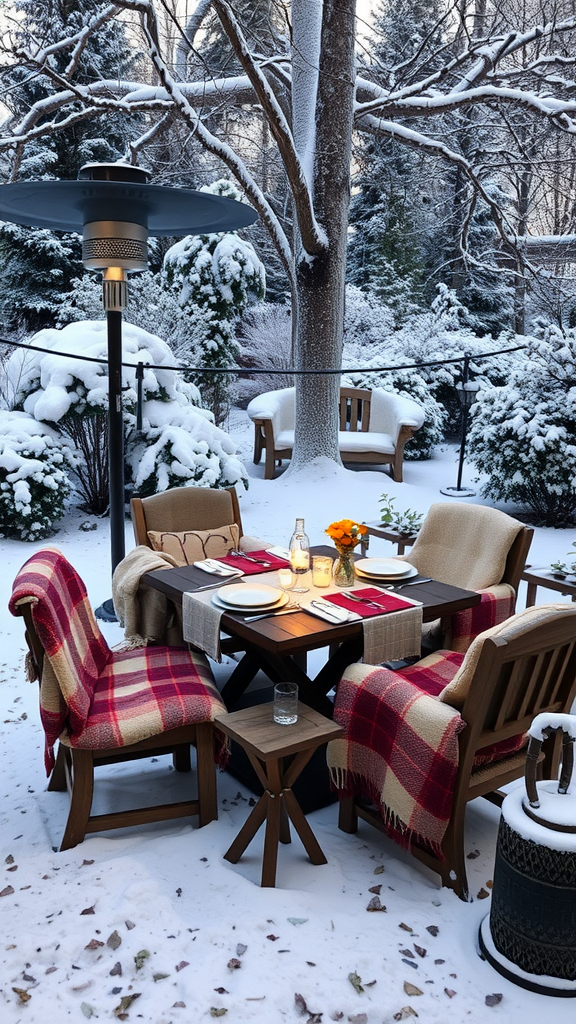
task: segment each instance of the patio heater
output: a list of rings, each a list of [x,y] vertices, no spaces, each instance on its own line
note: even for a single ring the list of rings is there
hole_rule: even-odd
[[[455,385],[461,409],[461,439],[457,480],[456,487],[448,487],[440,489],[440,493],[447,496],[464,498],[475,496],[476,491],[468,487],[462,487],[462,475],[469,416],[470,410],[475,401],[480,386],[477,382],[469,380],[470,364],[471,355],[466,354],[464,358],[462,380]]]
[[[112,573],[125,554],[124,498],[124,444],[122,406],[122,312],[127,302],[127,274],[147,269],[147,240],[149,236],[178,236],[227,231],[252,224],[258,216],[252,207],[224,197],[187,189],[151,185],[149,171],[120,162],[86,164],[80,169],[77,180],[30,181],[0,186],[0,219],[20,224],[57,230],[83,232],[83,266],[103,274],[103,304],[106,312],[109,386],[108,444],[109,448],[109,505]],[[108,600],[103,604],[107,618],[114,609]]]

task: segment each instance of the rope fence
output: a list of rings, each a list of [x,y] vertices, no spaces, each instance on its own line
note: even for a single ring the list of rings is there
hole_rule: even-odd
[[[241,368],[236,365],[231,367],[203,367],[159,365],[141,362],[122,362],[121,366],[136,369],[137,375],[142,374],[145,368],[156,370],[190,373],[232,374],[247,377],[260,374],[287,376],[339,375],[355,373],[386,373],[400,370],[421,369],[427,367],[462,363],[466,360],[473,362],[526,349],[527,345],[519,345],[514,347],[478,354],[468,352],[453,358],[408,364],[395,364],[391,366],[348,367],[311,369],[285,368],[280,369],[270,368]],[[6,339],[0,339],[1,344],[69,359],[107,365],[108,360],[71,353],[67,353]]]

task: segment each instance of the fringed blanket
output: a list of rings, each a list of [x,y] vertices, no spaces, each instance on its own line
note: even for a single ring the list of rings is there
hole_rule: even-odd
[[[126,647],[144,646],[148,643],[184,645],[181,623],[181,615],[162,593],[154,589],[140,585],[140,579],[147,572],[174,567],[178,562],[166,553],[155,551],[145,545],[139,545],[127,554],[114,571],[112,582],[112,592],[114,607],[121,624],[125,627]]]
[[[23,603],[30,604],[35,629],[45,652],[40,690],[40,712],[45,734],[45,768],[48,776],[54,767],[54,746],[58,738],[68,746],[90,749],[119,748],[184,725],[210,721],[226,710],[215,685],[207,661],[201,654],[178,648],[152,647],[116,652],[110,651],[94,617],[83,582],[70,564],[56,548],[41,550],[25,564],[16,577],[9,606],[14,615],[22,614]],[[222,766],[226,759],[226,748],[217,732],[215,757]]]
[[[503,622],[513,614],[516,597],[515,589],[508,584],[499,584],[481,591],[481,603],[472,607],[468,608],[454,614],[447,621],[447,627],[444,645],[447,649],[457,652],[466,652],[475,638],[485,631]]]
[[[458,764],[458,734],[466,725],[456,710],[438,701],[395,673],[384,668],[353,665],[345,673],[337,689],[334,720],[345,728],[345,738],[332,741],[328,746],[328,763],[334,785],[347,796],[368,796],[379,808],[388,834],[405,848],[414,842],[441,857],[441,844],[451,813],[453,790]]]

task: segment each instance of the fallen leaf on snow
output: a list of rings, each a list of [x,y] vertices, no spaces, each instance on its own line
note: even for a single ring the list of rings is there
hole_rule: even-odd
[[[352,972],[348,974],[348,979],[359,995],[360,994],[365,991],[361,983],[362,979],[356,972]]]
[[[137,971],[141,970],[150,956],[150,952],[145,949],[141,950],[135,955],[134,960],[135,966]]]
[[[95,910],[94,906],[92,906],[82,910],[80,913],[80,916],[83,916],[95,914]]]
[[[411,1016],[419,1017],[417,1013],[411,1006],[405,1006],[398,1012],[394,1014],[394,1020],[398,1021],[406,1019]]]
[[[125,925],[128,930],[131,930],[136,927],[135,923],[130,920],[125,920]]]
[[[489,893],[485,888],[481,888],[479,892],[477,894],[477,899],[484,899],[489,897]]]
[[[403,985],[404,990],[407,995],[412,996],[420,996],[424,993],[416,986],[409,982],[405,981]]]
[[[247,951],[247,946],[241,943],[238,943],[236,949],[236,954],[239,958],[240,957]]]
[[[175,970],[178,972],[190,965],[188,961],[181,961],[177,966],[176,964]]]
[[[503,996],[499,993],[493,993],[495,994],[490,994],[485,997],[485,1004],[488,1006],[494,1006],[499,1004],[502,1000]]]
[[[426,927],[426,929],[431,935],[435,937],[439,934],[439,930],[438,926],[434,925],[431,925]]]
[[[344,1015],[343,1012],[339,1011],[335,1011],[331,1016],[330,1020],[338,1021],[342,1019]]]
[[[467,859],[473,860],[480,856],[480,852],[479,850],[475,850],[470,852],[467,854]]]
[[[89,942],[84,948],[90,950],[95,950],[99,948],[104,946],[104,943],[100,940],[93,938]]]
[[[366,908],[367,912],[386,912],[386,906],[382,904],[378,895],[374,895],[369,902]]]
[[[116,962],[112,969],[110,971],[110,975],[113,976],[121,976],[122,974],[122,967],[120,962]]]
[[[374,870],[374,874],[378,875],[379,874],[384,873],[385,870],[384,865],[378,865]]]
[[[347,1018],[350,1024],[367,1024],[368,1019],[367,1014],[363,1013],[352,1015]]]
[[[182,1001],[178,1001],[173,1004],[173,1008],[186,1008],[186,1004]]]
[[[295,993],[294,1001],[297,1009],[300,1015],[303,1016],[308,1013],[307,1005],[305,1000],[303,996],[299,993]]]
[[[279,938],[279,936],[272,934],[270,934],[266,936],[267,939],[271,941],[277,941]]]
[[[134,1001],[140,998],[141,993],[134,993],[129,995],[121,997],[120,1003],[113,1011],[115,1015],[120,1019],[126,1019],[127,1015],[126,1011],[128,1010]]]
[[[115,950],[121,945],[122,941],[121,937],[116,929],[110,935],[107,940],[106,944],[111,948]]]
[[[227,1008],[222,1008],[210,1007],[210,1015],[213,1017],[221,1017],[227,1013]]]
[[[85,1017],[90,1018],[94,1013],[93,1007],[83,1001],[81,1004],[81,1010]]]
[[[453,997],[456,993],[456,991],[445,987],[444,990],[445,994],[450,998],[454,998]]]
[[[26,1003],[31,999],[31,995],[25,990],[17,987],[13,987],[12,990],[14,992],[18,995],[20,1004],[24,1004]]]
[[[227,962],[227,967],[232,970],[236,970],[241,968],[241,961],[236,958],[232,958]]]
[[[423,959],[427,954],[427,950],[424,948],[416,944],[414,944],[414,948],[419,956]]]
[[[399,925],[400,928],[411,933],[413,932],[413,928],[405,923],[401,922]]]
[[[214,989],[218,994],[228,994],[228,990],[227,990],[223,987],[221,986]]]
[[[153,981],[156,982],[163,980],[169,977],[169,975],[165,973],[157,973],[153,974]]]
[[[6,896],[11,895],[14,893],[14,889],[11,885],[7,885],[1,892],[0,890],[0,896],[2,897]]]
[[[376,886],[370,887],[368,891],[377,895],[379,895],[381,891],[382,887],[382,884],[377,884]]]
[[[399,951],[402,955],[410,958],[413,959],[415,958],[414,953],[409,949],[403,949]]]

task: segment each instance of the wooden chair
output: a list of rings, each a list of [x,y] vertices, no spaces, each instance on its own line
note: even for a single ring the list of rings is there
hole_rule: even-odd
[[[452,888],[464,901],[469,898],[464,845],[465,811],[469,801],[481,796],[500,806],[504,795],[499,787],[523,776],[525,763],[525,735],[534,717],[540,713],[569,713],[576,696],[576,608],[568,604],[553,604],[525,610],[477,638],[465,656],[447,651],[438,652],[398,674],[420,690],[426,689],[431,695],[429,711],[432,715],[438,700],[457,708],[466,726],[458,735],[459,756],[450,820],[442,841],[440,858],[413,843],[409,850],[416,858],[441,876],[442,884]],[[379,809],[361,798],[367,791],[366,778],[354,784],[354,794],[340,801],[339,828],[348,833],[356,832],[359,817],[383,831],[387,831]],[[543,778],[557,778],[561,736],[559,731],[545,750],[540,770]],[[354,666],[354,672],[367,675],[375,670],[370,666]],[[335,718],[338,722],[338,705],[336,701]],[[452,676],[451,683],[443,685]]]
[[[45,763],[51,791],[69,789],[71,803],[60,850],[76,846],[89,833],[198,814],[200,827],[217,818],[215,758],[221,763],[224,753],[221,743],[216,741],[212,718],[225,711],[204,655],[179,648],[153,647],[111,652],[93,615],[82,580],[57,548],[47,548],[33,555],[20,570],[14,582],[10,604],[12,614],[24,616],[29,654],[29,674],[40,681],[40,711],[46,737]],[[172,752],[177,770],[190,771],[190,745],[194,743],[197,753],[197,797],[178,802],[95,815],[91,813],[95,767]]]
[[[344,387],[340,388],[338,444],[343,463],[390,464],[393,480],[402,482],[404,448],[406,443],[422,425],[425,417],[423,408],[409,398],[379,389],[366,389]],[[295,388],[288,388],[266,393],[255,398],[249,403],[247,411],[254,424],[254,463],[258,464],[265,449],[265,479],[273,479],[276,463],[291,458],[294,442],[295,418]]]
[[[163,531],[182,532],[188,530],[209,530],[237,523],[242,538],[243,533],[238,498],[235,488],[218,489],[184,486],[144,498],[132,498],[131,503],[131,513],[136,544],[151,546],[148,536],[148,531]]]

